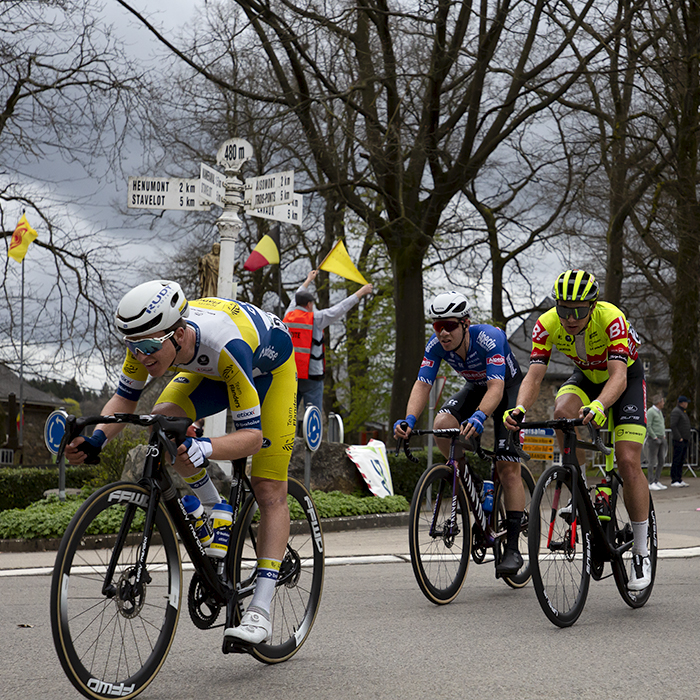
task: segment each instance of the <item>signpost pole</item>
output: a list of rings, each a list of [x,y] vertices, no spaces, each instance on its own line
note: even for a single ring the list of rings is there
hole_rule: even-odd
[[[244,181],[239,177],[241,169],[245,162],[251,158],[253,153],[251,144],[243,139],[233,138],[223,143],[217,153],[217,164],[223,167],[225,176],[224,184],[225,190],[222,214],[216,222],[220,239],[220,253],[219,274],[217,284],[217,297],[235,299],[237,295],[236,285],[233,281],[233,271],[235,259],[235,247],[243,225],[239,215],[243,208],[244,190],[245,186]],[[225,436],[228,411],[225,410],[208,418],[206,422],[206,433],[208,437]],[[230,463],[225,462],[220,465],[230,476],[231,470]]]

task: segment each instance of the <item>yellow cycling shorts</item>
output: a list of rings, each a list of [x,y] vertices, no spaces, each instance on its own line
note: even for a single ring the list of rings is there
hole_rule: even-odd
[[[286,482],[289,462],[291,458],[296,430],[297,384],[295,359],[293,354],[280,367],[253,379],[260,399],[263,446],[252,458],[252,476]],[[189,418],[193,420],[213,415],[230,407],[226,382],[190,372],[180,372],[163,390],[156,403],[172,403],[181,407]]]

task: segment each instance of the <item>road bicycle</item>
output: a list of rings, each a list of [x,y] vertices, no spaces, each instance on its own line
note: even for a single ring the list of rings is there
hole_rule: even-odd
[[[119,482],[104,486],[87,499],[72,519],[62,539],[56,558],[51,587],[50,614],[54,642],[62,667],[75,688],[88,698],[133,698],[148,686],[163,664],[173,641],[184,596],[193,623],[200,629],[236,626],[244,612],[243,601],[254,593],[256,577],[257,505],[243,459],[234,461],[230,499],[234,514],[228,551],[224,560],[210,557],[197,536],[193,518],[187,514],[164,464],[167,455],[173,460],[191,422],[188,418],[118,413],[112,416],[77,418],[69,415],[60,451],[87,426],[105,423],[131,424],[151,429],[142,479],[137,483]],[[292,527],[271,608],[272,641],[251,647],[224,639],[222,653],[250,653],[260,661],[271,664],[285,661],[295,654],[307,638],[320,605],[324,575],[324,548],[320,521],[313,501],[303,485],[290,477],[287,485]],[[183,562],[180,542],[194,569],[186,596],[183,590]],[[221,610],[225,610],[225,621],[215,626]]]
[[[506,515],[503,490],[495,465],[495,454],[476,443],[460,441],[460,429],[415,430],[410,435],[432,435],[451,439],[449,457],[446,463],[429,467],[421,476],[414,490],[409,514],[409,544],[413,571],[421,591],[434,604],[449,604],[459,593],[466,579],[470,558],[477,564],[483,563],[489,550],[493,551],[494,565],[498,565],[505,553],[506,535]],[[466,453],[464,461],[455,459],[455,450],[458,443],[466,450],[473,450],[480,458],[491,462],[491,479],[494,485],[493,506],[490,512],[484,511],[478,479]],[[530,501],[534,488],[534,480],[527,466],[520,465],[526,500],[521,526],[520,551],[524,552],[527,539]],[[503,580],[513,588],[523,587],[530,581],[529,564],[525,561],[518,572],[502,576]],[[419,462],[409,451],[409,437],[397,442],[397,454],[402,445],[407,458],[414,462]]]
[[[624,601],[632,608],[639,608],[647,602],[652,590],[657,566],[657,524],[653,501],[649,495],[648,531],[647,542],[651,565],[651,585],[640,591],[631,591],[627,588],[633,540],[632,526],[621,496],[623,481],[615,466],[611,449],[604,444],[597,430],[589,422],[590,442],[580,441],[576,431],[584,419],[560,419],[520,423],[520,429],[552,428],[563,432],[563,464],[550,466],[540,476],[531,501],[528,549],[534,587],[540,606],[549,620],[560,628],[573,625],[582,613],[587,597],[591,576],[595,581],[604,578],[605,563],[609,562],[617,588]],[[576,456],[576,448],[598,451],[606,455],[604,483],[588,487]],[[516,446],[519,441],[515,439],[516,447],[524,461],[530,457]]]

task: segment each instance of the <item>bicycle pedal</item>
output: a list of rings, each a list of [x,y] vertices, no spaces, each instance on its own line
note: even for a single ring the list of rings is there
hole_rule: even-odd
[[[251,654],[254,647],[252,645],[244,643],[239,640],[224,638],[222,648],[222,652],[225,654]]]

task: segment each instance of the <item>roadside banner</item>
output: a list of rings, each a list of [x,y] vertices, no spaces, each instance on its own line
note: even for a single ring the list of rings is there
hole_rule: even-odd
[[[346,452],[355,465],[367,484],[372,494],[382,498],[394,494],[389,464],[385,444],[381,441],[372,438],[367,445],[353,445],[346,448]]]

